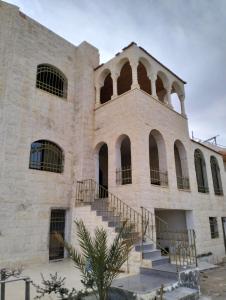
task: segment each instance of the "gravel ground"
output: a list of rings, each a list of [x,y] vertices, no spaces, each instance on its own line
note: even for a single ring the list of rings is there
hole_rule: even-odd
[[[221,264],[223,265],[219,265],[219,268],[202,272],[200,277],[201,291],[202,296],[201,296],[200,300],[226,300],[226,264]]]

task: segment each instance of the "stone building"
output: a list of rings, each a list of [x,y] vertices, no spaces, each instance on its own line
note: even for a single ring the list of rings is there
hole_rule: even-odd
[[[188,129],[188,120],[186,115],[184,81],[142,48],[133,43],[124,48],[109,61],[99,65],[99,50],[85,41],[76,47],[22,13],[18,7],[0,1],[0,165],[0,263],[36,263],[62,258],[66,255],[63,250],[54,251],[55,245],[51,235],[54,230],[61,232],[68,241],[76,242],[73,236],[73,219],[81,214],[91,230],[98,224],[108,227],[106,222],[96,216],[89,205],[85,206],[78,202],[78,182],[83,185],[87,179],[91,179],[108,190],[107,198],[111,193],[135,212],[141,213],[141,206],[149,211],[151,215],[167,223],[171,231],[194,229],[196,234],[197,254],[212,252],[215,258],[220,259],[225,256],[226,214],[226,177],[225,156],[217,150],[190,139]],[[172,99],[177,99],[181,110],[175,111]],[[108,231],[113,234],[112,228]]]

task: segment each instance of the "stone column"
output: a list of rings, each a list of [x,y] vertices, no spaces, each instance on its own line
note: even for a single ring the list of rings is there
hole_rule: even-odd
[[[100,106],[100,87],[101,89],[100,83],[96,83],[95,87],[96,91],[96,98],[95,105],[96,107]]]
[[[167,87],[166,90],[167,91],[166,96],[166,104],[171,108],[173,108],[171,98],[171,87]]]
[[[116,98],[118,96],[117,89],[117,80],[119,76],[119,73],[115,71],[112,71],[111,76],[112,76],[113,88],[113,94],[111,98],[112,100],[112,98]]]
[[[184,101],[185,103],[185,96],[186,95],[183,94],[179,95],[179,96],[181,107],[181,114],[186,117],[188,117],[186,115]]]
[[[158,98],[156,92],[156,85],[157,75],[153,73],[152,72],[149,76],[149,78],[151,81],[151,89],[152,95],[154,98]]]
[[[132,84],[131,89],[137,88],[141,88],[140,87],[138,83],[137,69],[138,65],[138,61],[133,61],[132,63],[131,61],[132,75]]]

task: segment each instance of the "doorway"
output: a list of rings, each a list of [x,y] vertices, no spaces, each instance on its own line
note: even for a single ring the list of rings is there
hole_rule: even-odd
[[[99,184],[105,188],[106,189],[108,189],[108,149],[107,144],[103,144],[100,149],[99,152]]]

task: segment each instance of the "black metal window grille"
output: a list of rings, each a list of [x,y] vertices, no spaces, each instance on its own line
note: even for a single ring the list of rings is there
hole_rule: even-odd
[[[58,173],[62,173],[63,171],[63,153],[59,146],[58,147],[55,143],[45,140],[40,140],[35,142],[34,141],[31,145],[30,156],[29,168],[38,170],[47,171]]]
[[[116,169],[116,183],[120,185],[131,184],[132,182],[132,171],[131,166],[126,166],[128,167],[123,167],[119,169]]]
[[[152,169],[150,171],[150,176],[151,184],[155,185],[168,186],[168,173],[166,172],[162,172],[158,170]]]
[[[64,258],[64,248],[60,243],[55,237],[55,233],[57,233],[61,235],[64,240],[65,236],[65,214],[66,214],[65,210],[61,209],[55,209],[51,211],[50,228],[49,247],[49,260],[53,260],[62,259]]]
[[[181,177],[177,176],[177,185],[178,189],[185,190],[189,190],[190,188],[189,178],[185,177]]]
[[[211,156],[210,161],[211,165],[212,177],[213,181],[214,191],[216,195],[223,195],[223,192],[221,178],[220,171],[217,159],[213,156]]]
[[[215,217],[209,217],[210,229],[211,237],[212,239],[217,238],[219,237],[219,233],[218,228],[217,218]]]
[[[205,161],[203,156],[200,150],[196,149],[195,152],[195,164],[196,176],[198,188],[198,192],[204,193],[208,193],[209,191],[207,180],[206,169]]]
[[[67,80],[65,76],[56,68],[50,65],[42,64],[37,66],[37,70],[36,83],[36,87],[45,91],[63,98],[67,98]]]

